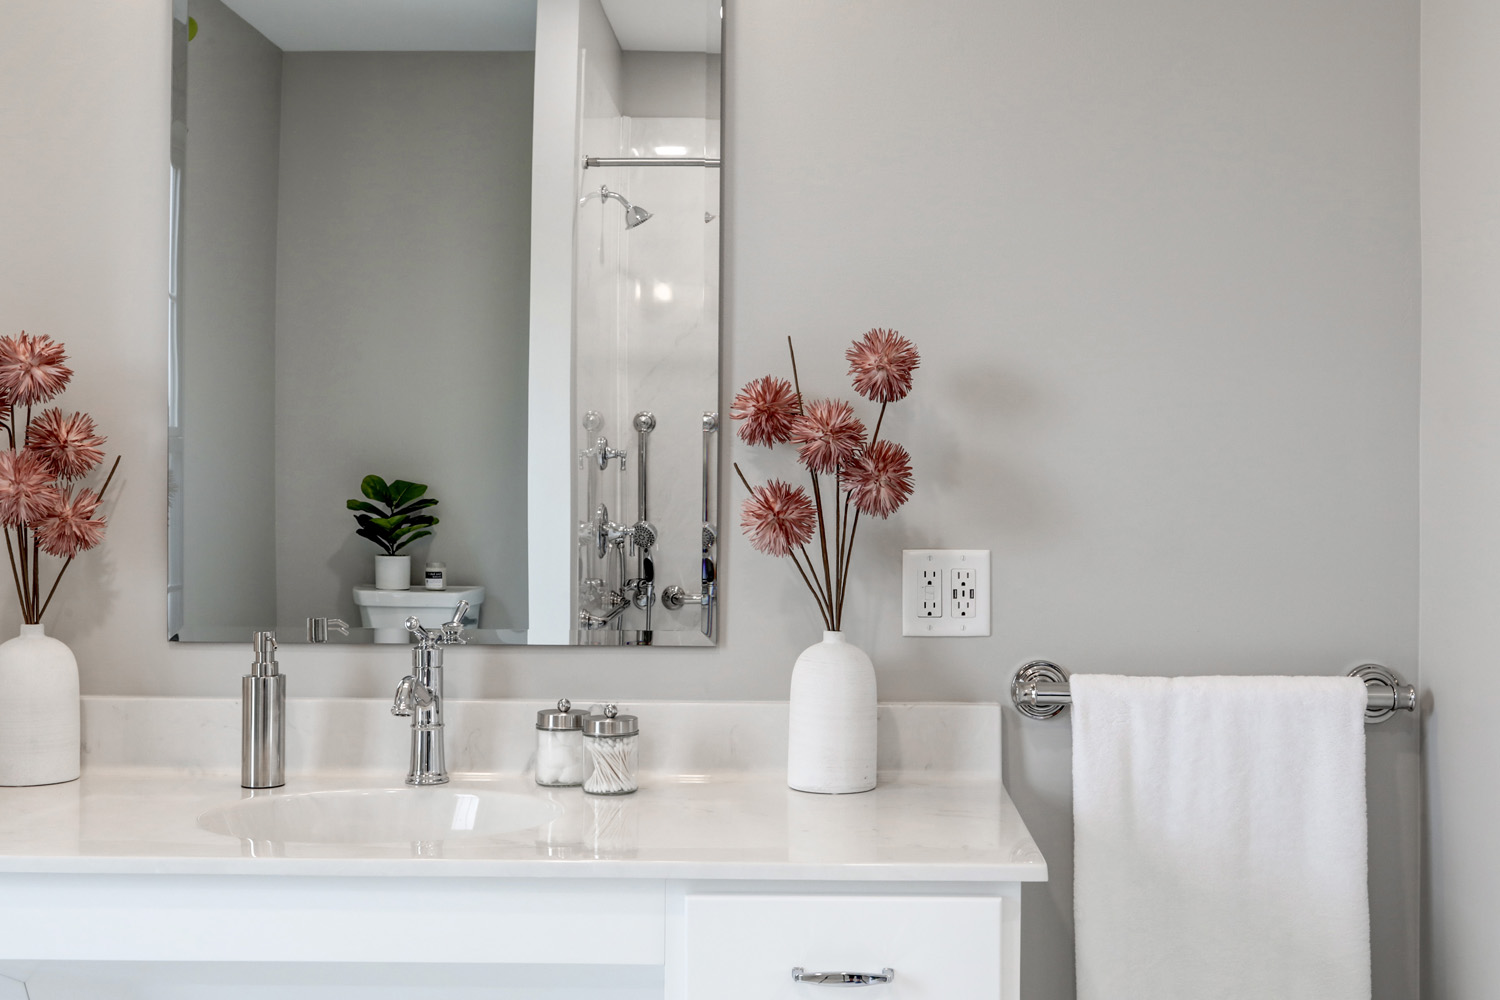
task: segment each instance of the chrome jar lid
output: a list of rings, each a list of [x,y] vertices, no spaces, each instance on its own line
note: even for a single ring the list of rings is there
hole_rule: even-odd
[[[584,735],[594,737],[609,737],[638,735],[638,717],[631,715],[619,715],[617,706],[609,705],[604,710],[604,715],[591,715],[584,719]]]
[[[583,709],[572,709],[570,701],[565,698],[560,699],[555,710],[550,709],[539,711],[535,728],[539,730],[560,731],[576,731],[582,729],[586,713]]]

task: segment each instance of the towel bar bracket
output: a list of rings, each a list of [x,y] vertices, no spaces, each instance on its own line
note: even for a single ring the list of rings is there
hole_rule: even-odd
[[[1070,695],[1068,691],[1068,671],[1048,660],[1032,660],[1018,669],[1011,684],[1011,696],[1014,705],[1022,714],[1034,719],[1050,719],[1064,710],[1070,703]],[[1060,687],[1061,698],[1054,697]]]
[[[1349,672],[1349,676],[1362,680],[1367,688],[1366,723],[1371,724],[1382,722],[1394,715],[1396,711],[1416,711],[1416,688],[1412,685],[1406,684],[1393,672],[1378,664],[1366,663]]]
[[[1051,719],[1072,703],[1067,670],[1050,661],[1033,660],[1021,666],[1014,675],[1011,686],[1012,701],[1018,711],[1032,719]],[[1394,672],[1379,664],[1367,663],[1353,669],[1347,675],[1361,680],[1367,688],[1366,724],[1375,724],[1386,720],[1398,711],[1415,711],[1417,699],[1415,686],[1404,683]]]

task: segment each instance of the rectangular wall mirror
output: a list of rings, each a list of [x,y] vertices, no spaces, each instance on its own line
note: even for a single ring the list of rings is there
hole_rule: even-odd
[[[471,641],[508,644],[711,645],[717,632],[721,0],[178,0],[174,15],[169,391],[169,639],[243,643],[255,629],[276,629],[280,641],[407,642],[406,617],[437,626],[467,599]]]

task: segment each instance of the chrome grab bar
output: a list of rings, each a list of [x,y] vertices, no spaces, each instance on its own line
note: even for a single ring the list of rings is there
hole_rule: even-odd
[[[637,433],[637,474],[638,521],[644,522],[649,521],[648,510],[648,447],[650,434],[656,428],[656,417],[648,411],[642,411],[637,413],[633,419],[633,426]]]
[[[796,967],[792,969],[793,982],[844,987],[858,987],[889,984],[894,980],[894,969],[887,967],[882,969],[880,973],[824,972],[806,972],[803,967]]]
[[[1072,703],[1068,671],[1054,663],[1044,660],[1032,660],[1016,670],[1011,686],[1012,703],[1022,714],[1034,719],[1050,719]],[[1381,665],[1368,663],[1352,669],[1347,675],[1362,680],[1367,690],[1365,720],[1367,724],[1380,723],[1398,711],[1415,711],[1417,699],[1415,686],[1405,683],[1393,672]]]
[[[700,590],[691,594],[681,586],[673,584],[662,592],[662,606],[675,611],[690,603],[700,606],[700,632],[713,639],[716,629],[717,585],[715,548],[717,541],[717,530],[713,520],[715,508],[712,490],[716,465],[715,436],[719,427],[719,416],[717,412],[705,411],[702,416],[702,502]]]
[[[718,428],[718,412],[704,412],[702,419],[702,520],[705,526],[709,526],[712,521],[711,489],[713,480],[712,439]],[[709,539],[705,539],[705,545],[711,544]]]
[[[632,425],[637,434],[637,520],[630,530],[631,546],[636,555],[636,576],[633,582],[633,604],[644,612],[645,616],[641,630],[644,634],[642,644],[649,644],[649,634],[652,629],[652,610],[656,601],[653,550],[657,541],[656,527],[650,522],[648,504],[649,438],[657,423],[654,413],[640,410],[633,418]]]

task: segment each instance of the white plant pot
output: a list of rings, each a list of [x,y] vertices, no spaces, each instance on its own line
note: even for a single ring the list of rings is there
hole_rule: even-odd
[[[842,632],[825,631],[823,641],[801,652],[796,662],[791,679],[789,712],[788,785],[799,791],[834,794],[868,791],[876,786],[876,750],[877,700],[875,672],[871,660],[861,649],[846,642]]]
[[[19,636],[0,644],[0,689],[5,700],[5,720],[0,726],[0,786],[45,785],[78,779],[81,755],[79,683],[76,659],[66,643],[46,636],[42,624],[21,625]]]
[[[390,556],[386,555],[375,556],[375,585],[378,590],[408,590],[411,586],[411,557],[407,555]]]

